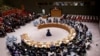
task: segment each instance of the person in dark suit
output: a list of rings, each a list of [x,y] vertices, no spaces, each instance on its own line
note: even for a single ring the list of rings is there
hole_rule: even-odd
[[[48,28],[46,36],[52,36],[52,34],[51,34],[49,29]]]
[[[1,24],[0,27],[0,37],[2,37],[6,35],[6,33],[4,28]]]

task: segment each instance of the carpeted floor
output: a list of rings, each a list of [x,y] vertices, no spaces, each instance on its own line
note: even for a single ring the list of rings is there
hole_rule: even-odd
[[[46,37],[44,36],[45,34],[44,33],[46,33],[46,30],[48,29],[47,27],[46,29],[41,29],[41,30],[38,30],[36,27],[33,26],[33,22],[31,22],[25,25],[25,26],[21,26],[21,28],[20,29],[15,30],[16,32],[8,33],[7,36],[5,38],[0,38],[0,56],[10,56],[8,50],[6,49],[6,38],[7,36],[11,36],[13,35],[17,37],[18,40],[17,42],[20,42],[20,35],[24,33],[28,33],[30,37],[33,39],[36,39],[36,38],[33,38],[33,37],[37,37],[37,41],[40,41],[41,39],[39,40],[39,36],[41,35],[40,33],[42,33],[42,36],[41,36],[40,38],[42,38],[43,41],[48,41],[49,38]],[[99,23],[87,23],[87,22],[83,22],[83,24],[86,24],[88,27],[90,32],[91,31],[93,35],[93,43],[91,44],[92,47],[91,47],[91,49],[87,51],[87,55],[86,56],[100,56],[100,32],[99,32]],[[69,33],[62,29],[58,29],[58,28],[50,28],[51,32],[56,33],[56,30],[58,32],[58,35],[54,35],[55,38],[52,37],[51,39],[53,38],[55,41],[56,39],[60,39],[61,37],[65,37],[67,33],[68,34]],[[43,40],[43,38],[41,37],[44,36],[44,38],[46,38],[45,40]],[[98,44],[97,47],[96,44]],[[45,32],[43,33],[44,30]],[[64,32],[62,33],[62,32]],[[38,34],[36,35],[36,34]],[[56,37],[58,37],[56,38]]]

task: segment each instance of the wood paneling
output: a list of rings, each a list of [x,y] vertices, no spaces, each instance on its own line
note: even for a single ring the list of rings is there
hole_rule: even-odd
[[[52,9],[51,12],[51,16],[54,17],[61,17],[62,14],[60,9]]]

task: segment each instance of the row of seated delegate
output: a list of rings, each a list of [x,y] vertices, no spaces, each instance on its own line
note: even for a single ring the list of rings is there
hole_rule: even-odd
[[[22,38],[20,43],[17,43],[15,42],[17,40],[13,38],[11,39],[14,40],[16,40],[13,42],[13,41],[8,40],[7,44],[7,49],[8,47],[9,53],[13,56],[17,55],[22,56],[20,55],[25,56],[85,56],[87,52],[86,50],[90,50],[91,45],[89,44],[92,43],[92,35],[90,31],[89,33],[88,27],[80,22],[80,23],[75,22],[77,21],[71,21],[69,20],[65,23],[61,23],[64,24],[68,24],[68,25],[73,27],[76,31],[76,35],[74,39],[68,43],[67,44],[63,43],[63,40],[59,46],[52,45],[51,44],[49,48],[41,47],[43,48],[37,47],[33,46],[35,45],[29,46],[25,41],[24,42]],[[10,42],[12,45],[9,45],[8,43]]]
[[[62,16],[62,18],[71,19],[72,20],[84,22],[99,22],[99,16],[95,16],[83,15],[66,15]]]
[[[16,29],[20,28],[20,26],[24,26],[25,24],[30,22],[30,21],[34,20],[34,16],[36,15],[30,15],[32,16],[29,15],[23,16],[16,13],[12,13],[14,14],[5,15],[7,16],[0,17],[0,37],[2,37],[6,36],[6,33],[15,32],[15,28]]]

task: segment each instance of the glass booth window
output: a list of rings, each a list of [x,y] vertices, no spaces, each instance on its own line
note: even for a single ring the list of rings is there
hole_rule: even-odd
[[[68,1],[64,1],[66,2],[54,2],[53,5],[58,6],[84,6],[84,2],[78,1],[74,2],[70,1],[72,2]]]

